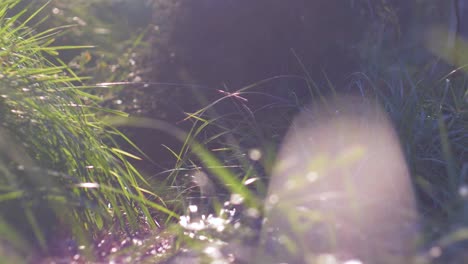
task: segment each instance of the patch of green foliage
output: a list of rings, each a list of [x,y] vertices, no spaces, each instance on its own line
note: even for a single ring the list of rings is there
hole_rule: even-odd
[[[34,10],[48,2],[40,17],[48,17],[36,27],[41,30],[69,25],[68,29],[55,36],[57,45],[91,45],[93,49],[75,49],[63,51],[59,56],[66,64],[80,76],[85,76],[89,78],[82,78],[83,84],[90,85],[102,82],[140,82],[151,70],[151,66],[147,61],[151,48],[148,41],[148,34],[155,31],[151,23],[152,9],[149,2],[144,0],[130,1],[102,0],[82,1],[54,0],[49,1],[45,0],[36,1],[28,0],[22,0],[17,10],[29,5],[28,10]],[[136,112],[142,108],[138,103],[131,103],[135,97],[140,96],[137,89],[124,89],[124,85],[114,85],[112,89],[99,89],[91,92],[102,97],[101,105],[116,109]]]
[[[72,232],[82,244],[86,242],[104,228],[114,227],[119,230],[137,230],[142,224],[157,227],[150,213],[151,208],[176,216],[162,205],[146,199],[154,194],[144,189],[146,181],[126,159],[137,157],[120,149],[115,139],[123,136],[118,130],[102,121],[104,115],[126,116],[124,113],[103,108],[99,104],[99,97],[87,92],[88,86],[75,86],[82,81],[57,55],[64,50],[90,48],[86,46],[53,46],[54,38],[59,35],[65,27],[52,28],[37,33],[36,28],[43,20],[37,18],[43,7],[26,16],[27,9],[12,13],[19,0],[7,0],[0,3],[0,121],[0,235],[2,239],[2,248],[13,248],[18,256],[30,255],[32,248],[38,245],[44,249],[55,234]]]

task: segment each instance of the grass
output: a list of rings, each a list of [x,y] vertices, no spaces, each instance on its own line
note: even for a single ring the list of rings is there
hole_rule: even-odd
[[[466,78],[462,75],[440,73],[439,77],[432,72],[410,70],[411,66],[401,64],[396,67],[387,67],[398,70],[391,71],[372,68],[353,76],[349,88],[353,93],[357,93],[364,98],[372,98],[381,103],[396,129],[410,172],[417,199],[422,228],[422,236],[419,244],[420,252],[414,256],[414,263],[431,263],[441,261],[461,261],[463,247],[461,243],[467,239],[465,228],[467,222],[466,205],[466,193],[468,111]],[[191,147],[190,142],[196,139],[211,149],[226,167],[236,167],[232,171],[237,181],[226,181],[221,174],[212,171],[213,181],[223,187],[218,187],[219,196],[224,193],[225,200],[241,191],[233,190],[232,186],[243,186],[252,179],[266,179],[273,169],[278,145],[296,111],[304,106],[290,102],[279,101],[259,109],[248,109],[242,100],[236,99],[240,97],[249,98],[253,90],[261,94],[261,85],[276,80],[272,78],[235,91],[223,97],[194,113],[188,114],[187,120],[192,120],[194,125],[181,152],[175,154],[179,162],[172,175],[175,179],[184,177],[187,169],[194,168],[204,171],[210,171],[210,167],[203,166],[196,157],[197,149]],[[331,92],[326,92],[306,76],[304,84],[310,87],[312,100],[326,105],[328,100],[322,93],[336,94],[331,87]],[[250,195],[264,197],[268,180],[262,180],[252,189]],[[223,109],[225,103],[238,105],[238,112],[229,113],[222,116],[215,112],[217,108]],[[259,150],[264,157],[259,161],[251,159],[248,154],[250,150]],[[296,246],[292,239],[287,251],[295,252]],[[442,256],[432,256],[431,250],[440,249]],[[254,207],[262,211],[263,206],[257,203],[257,207],[245,206],[244,211]],[[319,94],[315,88],[322,90]],[[267,116],[274,116],[273,120]]]
[[[438,79],[427,77],[422,78],[409,74],[405,67],[401,67],[398,72],[374,74],[372,78],[364,77],[365,81],[383,104],[392,119],[400,138],[410,170],[418,201],[424,232],[424,240],[423,245],[437,245],[436,239],[450,234],[466,224],[466,215],[463,209],[466,205],[466,199],[462,191],[466,185],[466,148],[468,140],[465,134],[468,128],[465,77],[461,76]],[[358,87],[363,90],[363,83],[359,83]],[[423,73],[417,73],[423,76],[431,76]]]
[[[0,232],[5,249],[12,247],[18,256],[27,256],[36,245],[45,250],[55,235],[73,233],[82,244],[88,241],[105,228],[113,227],[130,233],[139,229],[141,225],[157,226],[150,211],[157,210],[169,215],[178,216],[161,204],[146,199],[152,195],[147,182],[127,160],[137,157],[120,149],[115,139],[122,136],[118,130],[102,121],[105,115],[126,116],[121,112],[103,108],[98,104],[99,98],[87,92],[86,87],[80,87],[81,79],[57,57],[62,50],[91,48],[87,46],[53,46],[54,37],[61,33],[62,27],[38,32],[34,29],[37,25],[30,24],[40,13],[45,5],[30,16],[24,17],[26,10],[16,13],[10,12],[20,1],[14,0],[0,2],[1,66],[0,76],[1,112],[0,145],[2,152],[0,163]]]
[[[7,0],[0,3],[0,86],[0,235],[2,239],[0,255],[11,258],[10,263],[22,262],[31,251],[39,247],[44,253],[55,238],[61,242],[70,235],[88,247],[104,233],[120,232],[130,237],[143,229],[156,230],[159,223],[153,220],[155,211],[165,220],[180,219],[179,225],[169,225],[164,235],[174,248],[169,255],[186,246],[208,258],[213,257],[213,241],[226,241],[225,249],[235,252],[247,261],[258,244],[264,209],[263,202],[268,192],[269,176],[274,173],[280,145],[295,115],[305,107],[300,98],[273,98],[269,104],[252,109],[245,100],[253,96],[269,96],[269,84],[281,81],[293,94],[296,87],[287,86],[288,78],[300,78],[308,89],[313,101],[326,106],[330,97],[338,96],[331,81],[323,88],[312,80],[300,58],[296,56],[298,62],[304,70],[304,76],[278,76],[258,82],[233,92],[220,94],[220,98],[188,116],[184,122],[192,122],[192,129],[186,133],[159,121],[142,118],[128,118],[125,113],[104,107],[96,89],[107,90],[112,85],[88,86],[60,58],[64,50],[85,50],[78,59],[81,68],[86,68],[88,46],[53,46],[54,38],[61,35],[66,26],[38,31],[42,21],[40,14],[45,6],[29,15],[25,9],[17,13],[12,12],[20,0]],[[423,226],[419,252],[415,253],[414,263],[436,263],[455,259],[463,254],[463,242],[468,239],[466,228],[468,221],[466,188],[468,128],[467,82],[463,75],[441,73],[438,77],[426,67],[416,68],[410,64],[400,62],[393,66],[387,58],[372,57],[374,64],[351,77],[349,91],[380,102],[395,128],[409,167]],[[183,142],[180,150],[168,149],[178,161],[164,183],[143,177],[128,161],[142,155],[136,146],[130,151],[121,149],[117,143],[128,140],[118,129],[119,125],[162,130]],[[283,238],[282,252],[294,255],[303,253],[297,240]],[[118,259],[127,253],[145,255],[135,245],[113,255]],[[96,80],[111,83],[121,77],[104,74],[105,78]],[[149,240],[141,248],[165,242]],[[168,255],[155,257],[154,262],[166,260]],[[234,111],[220,113],[227,105]],[[140,45],[141,38],[136,38],[133,48]],[[327,256],[313,256],[313,262]],[[181,218],[176,212],[185,212]],[[194,203],[200,212],[194,211]]]
[[[94,86],[94,84],[102,82],[120,82],[124,81],[138,85],[138,81],[150,71],[150,66],[144,65],[150,49],[146,40],[154,29],[150,22],[152,8],[148,8],[149,2],[144,0],[139,0],[130,2],[109,0],[75,1],[60,0],[22,0],[14,11],[20,11],[27,6],[26,16],[38,8],[47,3],[40,16],[32,20],[33,24],[46,17],[44,21],[35,26],[37,31],[44,31],[50,28],[67,27],[54,37],[56,45],[70,46],[83,45],[93,46],[93,49],[70,49],[61,52],[60,57],[69,67],[81,77],[82,85]],[[133,113],[143,111],[142,101],[131,103],[137,95],[133,94],[135,89],[123,89],[123,84],[109,89],[88,89],[88,92],[101,97],[99,105]]]

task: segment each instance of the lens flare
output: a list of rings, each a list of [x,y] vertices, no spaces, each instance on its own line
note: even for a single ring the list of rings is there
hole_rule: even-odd
[[[398,263],[405,263],[404,259],[414,253],[414,243],[418,235],[418,224],[414,197],[408,170],[394,129],[381,108],[376,104],[361,98],[343,97],[312,106],[300,113],[293,123],[279,153],[276,167],[273,171],[265,207],[266,218],[262,232],[262,244],[259,255],[263,257],[268,256],[278,261],[297,263],[304,263],[309,261],[310,254],[317,256],[331,254],[342,259],[359,259],[366,263],[378,263],[382,260],[392,259]],[[277,237],[288,237],[289,244],[279,243]]]

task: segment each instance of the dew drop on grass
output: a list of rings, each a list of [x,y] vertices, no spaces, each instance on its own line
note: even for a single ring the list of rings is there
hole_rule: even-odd
[[[244,197],[242,195],[238,194],[232,194],[230,198],[230,200],[231,204],[238,205],[243,203],[244,199]]]
[[[244,185],[248,185],[258,180],[258,178],[251,178],[247,179],[244,183]]]
[[[315,182],[318,178],[318,173],[314,171],[310,171],[312,172],[307,173],[306,177],[309,182]]]
[[[260,213],[258,209],[254,208],[248,208],[246,211],[246,215],[249,217],[254,218],[258,218],[260,217]]]
[[[359,260],[355,259],[351,259],[353,260],[348,260],[342,263],[345,264],[363,264],[363,262]]]
[[[77,187],[86,188],[98,188],[101,186],[97,183],[93,183],[89,182],[87,183],[80,183],[76,185]]]
[[[317,263],[324,264],[337,264],[339,263],[337,259],[334,255],[330,254],[320,254],[317,258]]]
[[[289,190],[294,190],[296,186],[296,181],[290,179],[290,181],[289,179],[286,183],[286,189]]]
[[[468,186],[466,185],[462,185],[459,189],[459,194],[461,197],[465,199],[468,198]]]
[[[135,238],[133,239],[132,240],[133,245],[140,246],[142,246],[143,243],[142,240],[140,240]]]
[[[18,110],[12,109],[11,112],[18,115],[22,115],[26,113],[25,112]]]
[[[221,259],[222,257],[222,255],[218,248],[213,246],[209,246],[205,248],[203,252],[210,257],[214,259]]]
[[[274,204],[278,203],[279,199],[278,196],[273,194],[274,195],[270,195],[268,198],[268,202],[270,205],[274,205]]]
[[[94,28],[94,32],[97,34],[105,35],[110,33],[111,31],[109,29],[105,28]]]
[[[197,205],[190,205],[189,207],[189,211],[192,213],[196,213],[198,210],[198,209]]]
[[[262,156],[262,152],[259,149],[255,148],[248,151],[250,152],[248,154],[250,159],[254,161],[256,161],[260,160]]]
[[[81,26],[86,26],[87,24],[84,20],[76,16],[71,19],[75,22],[76,22]]]
[[[122,248],[123,247],[129,242],[129,238],[124,239],[120,244]]]
[[[105,240],[101,240],[97,247],[100,248],[105,242]]]
[[[442,254],[442,249],[440,247],[436,246],[432,247],[429,251],[429,255],[433,258],[437,258],[441,256]]]

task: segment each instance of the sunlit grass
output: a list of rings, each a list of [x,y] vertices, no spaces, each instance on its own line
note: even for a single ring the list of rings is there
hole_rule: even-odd
[[[61,50],[87,48],[83,46],[53,46],[54,38],[64,28],[56,28],[38,33],[30,23],[42,10],[38,10],[29,17],[24,17],[25,11],[15,14],[10,11],[19,3],[15,0],[0,2],[0,64],[1,123],[0,134],[0,146],[2,154],[0,160],[0,230],[3,241],[24,256],[29,255],[32,246],[40,245],[44,250],[53,235],[71,229],[80,242],[85,242],[100,230],[111,225],[123,230],[136,230],[144,223],[156,228],[157,224],[152,218],[150,208],[161,211],[168,215],[177,216],[162,204],[148,201],[146,197],[152,193],[144,189],[149,187],[146,181],[127,160],[137,157],[120,149],[114,140],[121,135],[119,131],[101,121],[102,117],[108,114],[126,116],[121,112],[104,109],[99,106],[95,96],[77,86],[81,81],[57,56]]]

